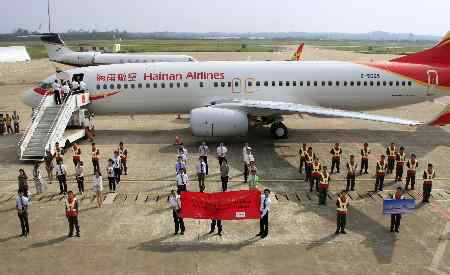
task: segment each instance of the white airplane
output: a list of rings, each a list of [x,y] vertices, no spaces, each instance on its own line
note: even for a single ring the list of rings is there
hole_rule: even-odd
[[[77,66],[105,65],[127,63],[141,63],[164,62],[192,62],[196,60],[192,57],[187,55],[170,55],[148,54],[132,54],[106,53],[93,51],[85,52],[76,52],[66,47],[60,35],[55,33],[47,33],[38,35],[45,44],[47,49],[48,55],[50,60],[60,63]]]
[[[448,95],[450,90],[450,31],[444,39],[432,48],[424,51],[385,62],[287,62],[283,61],[259,62],[235,62],[231,61],[174,63],[122,64],[71,69],[64,72],[70,76],[83,79],[88,87],[91,102],[86,108],[97,115],[190,113],[190,125],[194,136],[226,136],[245,135],[251,125],[270,125],[271,133],[278,138],[286,137],[289,131],[282,122],[282,115],[296,113],[324,117],[339,117],[359,119],[406,125],[419,125],[423,122],[358,112],[362,110],[372,110],[409,105]],[[39,86],[25,92],[23,101],[30,106],[36,106],[44,94],[52,94],[48,87],[54,80],[56,76],[52,75]],[[447,108],[436,118],[426,124],[443,125],[450,123],[450,108]]]

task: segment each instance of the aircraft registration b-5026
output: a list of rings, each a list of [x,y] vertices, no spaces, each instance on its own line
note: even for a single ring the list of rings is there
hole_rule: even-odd
[[[288,130],[282,122],[282,115],[296,113],[324,117],[341,117],[368,120],[405,125],[418,125],[422,124],[443,125],[450,123],[450,112],[448,107],[436,118],[428,123],[359,112],[365,110],[373,110],[413,104],[448,95],[450,91],[450,32],[435,47],[420,52],[388,61],[376,62],[287,62],[283,61],[257,62],[204,62],[129,64],[122,64],[71,69],[65,72],[71,77],[82,78],[87,85],[91,102],[86,108],[98,115],[189,113],[192,133],[197,136],[220,136],[245,135],[251,125],[270,125],[271,134],[279,138],[287,136]],[[52,75],[39,86],[25,92],[24,103],[36,107],[42,95],[50,93],[49,85],[57,75]]]

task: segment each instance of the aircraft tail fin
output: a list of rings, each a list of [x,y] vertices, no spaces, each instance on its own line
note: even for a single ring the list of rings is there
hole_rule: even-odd
[[[445,66],[450,66],[450,32],[448,32],[444,38],[432,48],[419,52],[409,55],[404,56],[390,60],[390,61],[395,62],[417,64]]]
[[[301,61],[302,57],[302,53],[304,45],[304,43],[301,43],[296,50],[291,59],[293,61]]]
[[[40,35],[40,38],[46,45],[47,50],[48,54],[50,60],[56,61],[60,61],[62,55],[69,53],[74,52],[67,47],[66,47],[64,42],[60,34],[54,33],[46,33]]]

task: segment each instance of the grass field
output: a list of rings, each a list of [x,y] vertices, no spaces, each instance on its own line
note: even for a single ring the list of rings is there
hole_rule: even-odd
[[[121,42],[121,51],[125,53],[144,52],[273,52],[283,50],[286,45],[297,45],[300,41],[266,40],[154,40],[150,39],[148,40],[129,40]],[[432,46],[432,44],[423,42],[411,43],[375,42],[341,41],[306,41],[305,44],[322,48],[371,54],[397,54],[402,55],[416,52]],[[47,53],[45,47],[40,41],[14,41],[10,42],[1,42],[0,46],[19,45],[25,45],[32,59],[47,58]],[[65,43],[72,49],[77,51],[82,47],[104,47],[109,50],[112,46],[112,42],[105,40],[68,41]]]

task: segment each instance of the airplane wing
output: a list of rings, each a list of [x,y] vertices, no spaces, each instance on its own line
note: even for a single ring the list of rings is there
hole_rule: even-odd
[[[414,126],[426,124],[424,122],[385,116],[372,114],[328,108],[307,105],[282,102],[259,100],[245,100],[238,99],[227,102],[216,103],[213,107],[235,109],[243,110],[249,114],[253,114],[260,115],[265,113],[268,114],[291,114],[293,113],[306,114],[323,117],[331,117],[350,118],[389,123],[394,124]]]

